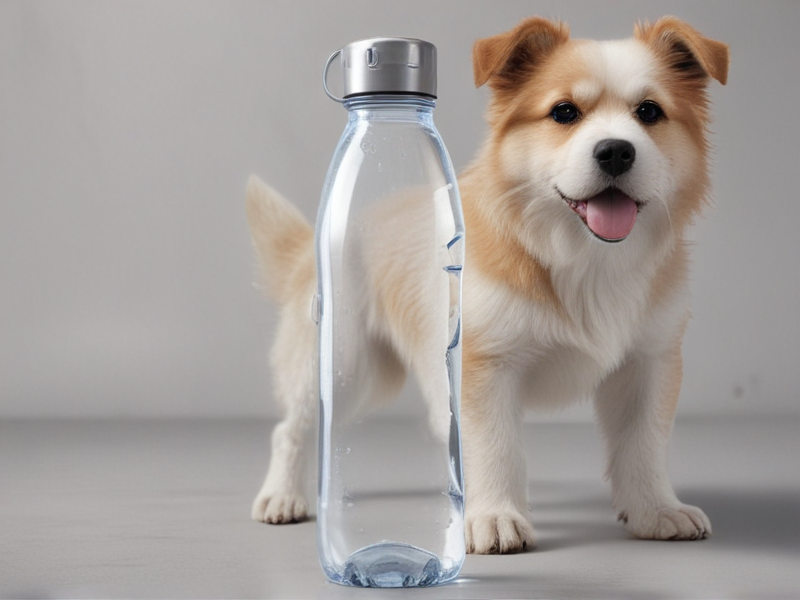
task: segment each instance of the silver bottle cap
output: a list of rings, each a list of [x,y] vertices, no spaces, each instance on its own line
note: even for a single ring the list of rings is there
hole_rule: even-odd
[[[344,99],[365,95],[388,94],[416,94],[436,98],[437,90],[436,48],[433,44],[418,39],[393,37],[376,37],[350,43],[332,54],[326,65],[323,77],[323,83],[326,94],[333,99],[340,102]],[[327,84],[328,69],[338,54],[342,71],[343,91],[344,98],[338,98],[329,91]]]

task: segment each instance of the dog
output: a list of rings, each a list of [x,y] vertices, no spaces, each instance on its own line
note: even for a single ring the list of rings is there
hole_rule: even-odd
[[[606,446],[613,507],[624,526],[635,538],[697,540],[711,535],[711,523],[701,509],[679,502],[667,473],[667,451],[682,379],[681,341],[689,318],[687,228],[701,212],[709,196],[709,80],[727,83],[729,46],[707,38],[679,19],[669,17],[635,26],[633,38],[615,41],[572,40],[566,24],[533,16],[506,33],[476,41],[473,52],[475,86],[489,85],[492,92],[486,117],[491,128],[483,148],[459,177],[467,236],[463,289],[463,364],[461,412],[466,501],[465,529],[467,550],[472,553],[511,553],[534,547],[535,540],[527,505],[527,477],[521,416],[526,409],[552,409],[591,397]],[[269,471],[252,507],[252,518],[272,524],[305,520],[308,509],[302,490],[305,439],[315,421],[318,398],[311,358],[316,352],[316,329],[309,315],[309,302],[316,289],[312,228],[299,211],[276,191],[253,176],[247,186],[247,214],[267,293],[282,306],[271,358],[276,394],[286,414],[273,433]]]

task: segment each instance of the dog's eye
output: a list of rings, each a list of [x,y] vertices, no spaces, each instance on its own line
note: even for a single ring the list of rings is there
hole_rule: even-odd
[[[646,124],[653,124],[660,120],[665,115],[659,105],[652,101],[646,100],[641,103],[636,110],[636,114],[641,121]]]
[[[552,118],[557,122],[561,124],[568,124],[574,122],[579,116],[579,112],[577,108],[574,104],[567,102],[563,102],[556,105],[553,109],[551,113]]]

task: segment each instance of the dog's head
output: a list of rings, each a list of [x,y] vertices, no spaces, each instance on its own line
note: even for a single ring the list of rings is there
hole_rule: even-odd
[[[725,84],[729,59],[727,45],[705,38],[681,20],[669,17],[652,24],[638,24],[633,39],[602,42],[570,39],[566,25],[539,18],[528,19],[507,33],[477,41],[473,51],[475,84],[489,83],[493,91],[488,117],[492,130],[490,144],[496,172],[517,201],[499,209],[523,229],[525,238],[544,236],[563,251],[582,245],[640,239],[662,239],[681,230],[700,209],[708,187],[706,131],[709,117],[706,87],[711,77]]]

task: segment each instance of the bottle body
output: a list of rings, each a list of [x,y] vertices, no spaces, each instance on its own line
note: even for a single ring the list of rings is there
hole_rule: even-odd
[[[463,505],[459,414],[461,363],[461,272],[464,254],[463,218],[453,168],[432,120],[433,102],[419,97],[383,97],[348,100],[349,120],[334,157],[323,192],[316,232],[317,253],[320,392],[320,467],[317,529],[320,561],[329,579],[346,585],[388,587],[432,585],[455,579],[464,560]]]

